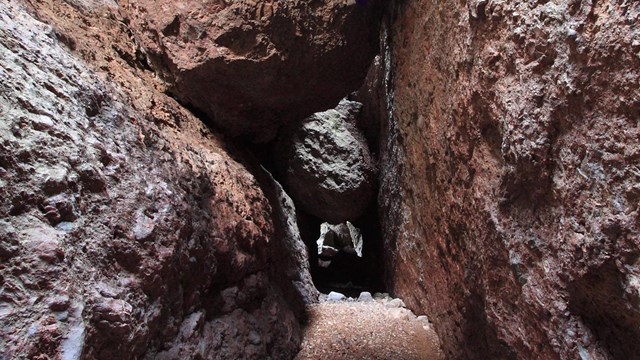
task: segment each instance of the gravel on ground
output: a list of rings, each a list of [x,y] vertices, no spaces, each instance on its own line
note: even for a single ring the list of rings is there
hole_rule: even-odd
[[[405,307],[400,299],[393,299],[377,293],[373,300],[367,301],[357,301],[349,298],[339,301],[328,301],[326,295],[322,297],[320,303],[310,306],[307,311],[309,319],[304,331],[304,337],[301,350],[295,359],[300,360],[312,359],[316,360],[329,359],[333,360],[348,359],[440,360],[445,359],[440,349],[438,337],[425,316],[417,317]]]

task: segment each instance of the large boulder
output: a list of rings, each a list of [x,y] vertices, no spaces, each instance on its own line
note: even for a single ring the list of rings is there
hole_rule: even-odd
[[[134,48],[121,19],[109,8],[101,7],[99,1],[54,2],[54,7],[39,3],[27,11],[14,2],[0,2],[0,232],[0,358],[129,359],[225,358],[230,359],[292,358],[298,349],[301,334],[298,320],[302,306],[316,297],[303,256],[288,254],[281,249],[304,249],[291,219],[291,202],[283,203],[276,184],[261,180],[267,176],[260,168],[211,131],[175,101],[154,89],[151,75],[130,67],[125,53],[114,49]],[[75,49],[96,68],[71,55],[68,49]],[[29,14],[39,14],[53,25],[46,25]]]
[[[155,69],[163,74],[172,87],[171,92],[184,103],[189,104],[205,114],[218,126],[232,135],[247,135],[251,140],[264,141],[273,138],[279,125],[292,120],[299,120],[315,112],[332,107],[344,96],[359,87],[377,50],[377,1],[370,1],[366,4],[341,0],[319,1],[211,1],[135,0],[129,2],[132,28]]]
[[[375,168],[365,139],[360,130],[354,125],[362,107],[360,103],[343,100],[337,108],[314,114],[286,131],[278,143],[278,164],[281,168],[285,181],[293,198],[303,210],[328,222],[335,224],[355,219],[362,214],[372,199],[375,188]]]

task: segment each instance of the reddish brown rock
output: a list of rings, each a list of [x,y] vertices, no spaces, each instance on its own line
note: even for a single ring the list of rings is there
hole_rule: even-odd
[[[218,126],[234,136],[243,135],[260,142],[273,138],[280,124],[300,120],[314,112],[332,108],[344,96],[358,88],[377,49],[377,31],[378,1],[358,5],[355,1],[332,0],[328,1],[188,1],[184,2],[137,0],[127,2],[130,10],[132,28],[154,67],[160,71],[172,86],[171,91],[184,103],[189,104],[204,113]]]
[[[384,127],[381,198],[391,289],[417,313],[426,313],[434,324],[449,359],[635,359],[640,350],[637,339],[640,324],[638,272],[640,218],[638,206],[640,115],[640,6],[639,2],[597,1],[509,2],[501,1],[397,1],[386,41],[386,91],[392,116]]]
[[[285,250],[304,248],[291,221],[290,200],[285,210],[277,187],[253,160],[204,126],[197,118],[159,90],[163,87],[131,52],[136,46],[114,2],[53,0],[36,3],[28,10],[16,3],[0,2],[0,186],[0,358],[124,359],[151,358],[293,358],[299,346],[301,306],[317,297],[302,254],[291,254]],[[33,14],[51,25],[35,19]]]

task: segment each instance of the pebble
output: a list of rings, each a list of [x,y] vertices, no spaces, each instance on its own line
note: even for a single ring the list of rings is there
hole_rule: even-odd
[[[405,306],[404,302],[401,299],[397,298],[396,298],[391,300],[386,303],[386,306],[390,308],[400,308],[400,307],[404,308]]]
[[[391,308],[390,307],[389,312],[392,318],[408,321],[412,319],[413,315],[411,311],[403,308],[398,307],[396,308]]]
[[[390,298],[388,293],[375,293],[374,295],[374,299],[378,300],[382,300]]]
[[[337,292],[332,291],[332,292],[329,293],[327,297],[327,301],[341,301],[345,299],[346,298],[344,294]]]
[[[49,116],[43,115],[35,115],[32,119],[32,127],[36,130],[43,131],[48,129],[54,126],[54,122],[53,121]]]
[[[373,298],[370,292],[368,292],[364,291],[366,292],[361,292],[358,298],[358,301],[361,302],[369,302],[373,301]]]

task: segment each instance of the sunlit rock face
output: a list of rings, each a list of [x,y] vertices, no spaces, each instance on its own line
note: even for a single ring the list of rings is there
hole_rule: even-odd
[[[594,359],[635,358],[638,353],[637,330],[640,325],[638,306],[639,238],[640,89],[640,4],[636,2],[552,1],[554,2],[458,1],[396,1],[388,20],[383,76],[388,115],[382,145],[380,205],[388,262],[390,291],[403,298],[416,313],[426,313],[434,324],[449,359],[517,358],[522,359]]]

